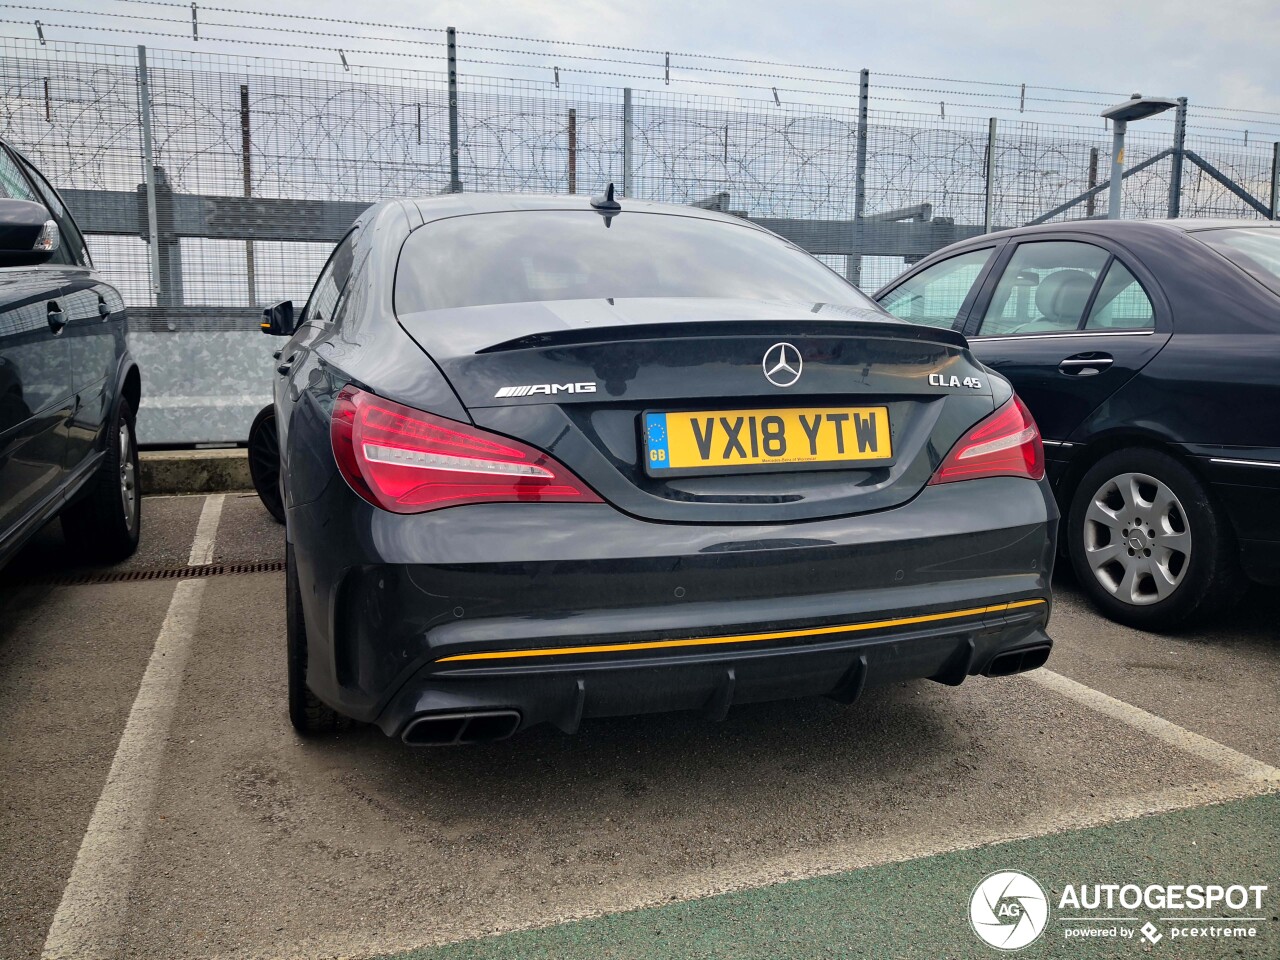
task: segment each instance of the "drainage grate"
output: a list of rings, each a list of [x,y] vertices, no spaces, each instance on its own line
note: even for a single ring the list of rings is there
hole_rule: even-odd
[[[285,568],[284,560],[248,563],[216,564],[167,568],[146,568],[118,571],[90,571],[32,578],[25,582],[65,586],[162,580],[176,580],[217,576],[283,572]]]

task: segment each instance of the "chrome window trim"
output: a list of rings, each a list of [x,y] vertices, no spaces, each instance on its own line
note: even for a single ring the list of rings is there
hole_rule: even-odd
[[[1015,340],[1030,340],[1093,337],[1140,336],[1153,336],[1157,331],[1153,329],[1142,330],[1104,331],[1076,330],[1054,333],[992,336],[986,337],[977,335],[968,337],[968,341],[978,341],[989,342]]]

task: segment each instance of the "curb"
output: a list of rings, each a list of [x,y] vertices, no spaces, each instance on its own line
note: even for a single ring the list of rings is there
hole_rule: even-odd
[[[228,492],[253,489],[246,449],[213,449],[209,450],[148,451],[140,452],[141,486],[145,495]]]

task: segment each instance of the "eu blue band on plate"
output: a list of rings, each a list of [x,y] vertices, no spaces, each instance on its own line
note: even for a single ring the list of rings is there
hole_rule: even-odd
[[[647,414],[645,426],[646,442],[651,467],[664,467],[669,463],[667,427],[665,414]]]

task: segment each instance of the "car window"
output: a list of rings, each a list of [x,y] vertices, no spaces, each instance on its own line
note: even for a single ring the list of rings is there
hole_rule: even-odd
[[[1141,285],[1128,269],[1117,260],[1113,260],[1100,287],[1085,325],[1086,330],[1106,330],[1153,329],[1155,324],[1154,311],[1151,301]]]
[[[1002,336],[1073,331],[1080,328],[1094,286],[1110,256],[1108,252],[1089,243],[1070,241],[1037,241],[1023,243],[1018,246],[1005,269],[979,328],[978,336]]]
[[[23,162],[22,167],[35,186],[40,195],[40,200],[46,207],[57,224],[60,235],[60,244],[50,262],[89,267],[93,265],[82,235],[72,216],[58,194],[38,170],[28,163]]]
[[[42,202],[24,176],[18,166],[6,151],[0,148],[0,196],[10,199],[16,199],[39,203]]]
[[[889,292],[880,302],[888,312],[901,319],[936,327],[951,328],[957,319],[971,289],[992,255],[994,247],[969,252],[950,258],[925,269]]]
[[[746,224],[697,217],[626,210],[625,202],[621,213],[608,219],[588,209],[520,211],[472,214],[433,222],[413,232],[403,246],[396,277],[395,304],[399,313],[506,303],[615,298],[725,298],[792,301],[872,307],[872,301],[822,263],[789,242]]]
[[[332,320],[350,275],[356,232],[352,230],[336,247],[334,252],[322,271],[317,281],[300,319],[300,324],[305,322],[326,323]]]
[[[363,313],[368,293],[368,284],[365,278],[368,272],[368,266],[370,259],[370,251],[367,244],[363,251],[357,254],[356,261],[342,292],[335,306],[332,321],[335,327],[344,328],[349,332],[354,329]]]
[[[1209,245],[1261,282],[1275,293],[1280,294],[1280,230],[1273,228],[1223,228],[1192,233],[1195,238]]]

